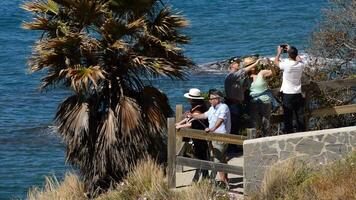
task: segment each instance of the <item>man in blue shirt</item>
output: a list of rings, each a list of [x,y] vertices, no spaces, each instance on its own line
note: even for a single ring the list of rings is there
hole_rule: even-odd
[[[204,130],[207,132],[212,132],[219,133],[223,134],[230,133],[231,127],[231,118],[229,109],[226,104],[222,102],[223,96],[221,92],[215,89],[211,89],[209,92],[209,101],[211,106],[207,112],[200,114],[192,114],[192,117],[196,119],[208,119],[209,123],[209,127]],[[213,151],[214,157],[217,161],[215,162],[227,163],[225,153],[227,148],[227,144],[222,142],[213,141],[212,143],[213,147]],[[222,181],[228,187],[228,180],[227,173],[222,172],[218,172],[221,183]]]

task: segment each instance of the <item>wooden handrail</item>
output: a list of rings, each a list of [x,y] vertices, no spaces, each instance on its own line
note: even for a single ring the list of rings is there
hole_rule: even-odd
[[[309,112],[303,114],[309,118],[312,117],[323,117],[333,115],[347,114],[352,113],[356,113],[356,104],[348,104],[350,105],[334,106],[336,107],[326,108],[321,108],[313,110],[312,110]],[[278,123],[283,121],[283,114],[278,114],[280,115],[271,115],[271,123]]]
[[[230,165],[226,164],[203,160],[194,159],[180,156],[177,156],[176,161],[178,161],[176,162],[185,166],[194,167],[199,169],[208,170],[213,170],[228,173],[236,174],[240,175],[243,174],[243,167],[239,166]]]
[[[215,141],[224,142],[230,144],[235,144],[242,145],[244,140],[248,139],[247,137],[239,135],[226,134],[216,133],[207,133],[202,130],[192,129],[187,129],[181,129],[180,130],[176,132],[177,136],[204,140],[211,141]]]
[[[317,82],[313,82],[313,81],[307,84],[302,85],[302,91],[306,91],[307,93],[311,88],[313,91],[317,88],[322,90],[327,89],[336,89],[348,87],[355,87],[356,85],[356,78],[348,78],[350,79],[334,80]],[[272,92],[274,96],[278,96],[279,94],[280,88],[274,88],[273,87]]]

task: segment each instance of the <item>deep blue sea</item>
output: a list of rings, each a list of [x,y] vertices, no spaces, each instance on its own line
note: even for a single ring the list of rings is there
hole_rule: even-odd
[[[1,0],[0,5],[0,199],[25,198],[29,187],[44,185],[44,176],[55,175],[60,178],[72,167],[65,164],[64,152],[65,148],[61,141],[52,131],[52,121],[58,104],[69,92],[62,90],[48,91],[40,94],[36,89],[40,82],[41,74],[29,74],[25,63],[31,52],[31,46],[40,36],[39,32],[21,30],[20,23],[29,19],[30,15],[19,8],[23,0]],[[292,0],[288,1],[274,0],[230,0],[226,1],[208,0],[167,0],[166,2],[190,20],[190,27],[183,31],[192,38],[190,45],[184,46],[186,55],[190,57],[198,64],[221,60],[237,55],[258,54],[266,56],[273,56],[277,45],[283,43],[288,43],[293,45],[303,52],[307,47],[309,37],[321,16],[321,9],[327,7],[327,0]],[[210,88],[222,88],[224,73],[208,73],[191,73],[187,81],[174,81],[163,79],[156,79],[153,83],[167,94],[173,107],[176,103],[186,103],[182,95],[191,87],[197,87],[206,92]]]

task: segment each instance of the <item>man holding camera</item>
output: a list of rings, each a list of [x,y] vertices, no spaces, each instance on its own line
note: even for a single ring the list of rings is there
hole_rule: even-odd
[[[280,91],[282,92],[284,119],[284,133],[290,133],[294,132],[293,127],[293,116],[295,113],[297,125],[297,132],[305,131],[305,126],[303,118],[304,103],[304,99],[301,93],[301,80],[304,64],[298,55],[298,50],[294,46],[284,45],[280,45],[277,49],[277,54],[274,60],[274,64],[280,68],[283,72],[282,85]],[[288,59],[280,61],[280,57],[282,53],[288,53]]]

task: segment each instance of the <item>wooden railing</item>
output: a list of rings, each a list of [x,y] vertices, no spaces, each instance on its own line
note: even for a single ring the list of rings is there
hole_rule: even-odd
[[[186,166],[193,167],[198,169],[211,170],[214,172],[224,172],[234,174],[243,175],[243,169],[241,166],[237,166],[220,163],[216,163],[211,161],[195,159],[184,157],[181,155],[184,150],[184,145],[176,145],[178,140],[180,142],[182,137],[187,137],[191,138],[204,140],[209,141],[215,141],[224,142],[228,144],[233,144],[242,145],[243,141],[247,139],[247,137],[238,135],[215,133],[207,133],[201,130],[191,129],[180,129],[179,131],[175,129],[175,118],[168,118],[167,122],[168,126],[168,167],[167,171],[168,179],[168,184],[170,188],[176,188],[176,174],[177,166]],[[255,129],[248,129],[247,131],[250,136],[254,135]],[[180,148],[177,152],[177,146]]]

